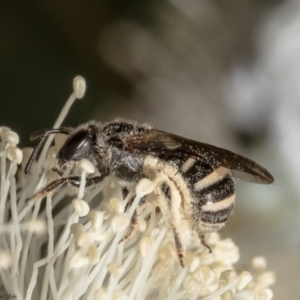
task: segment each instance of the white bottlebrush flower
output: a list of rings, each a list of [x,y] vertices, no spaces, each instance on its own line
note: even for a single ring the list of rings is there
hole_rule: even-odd
[[[218,234],[214,233],[207,236],[207,240],[213,251],[212,255],[201,244],[197,236],[189,230],[187,222],[183,217],[181,227],[187,249],[185,257],[186,267],[182,268],[178,260],[171,231],[166,225],[153,200],[153,183],[147,179],[141,179],[123,201],[121,188],[113,178],[109,178],[85,195],[84,184],[88,175],[97,171],[86,161],[77,164],[77,168],[68,172],[81,172],[82,182],[76,194],[67,187],[60,188],[57,192],[47,195],[46,200],[33,201],[27,205],[25,199],[54,178],[57,174],[46,169],[53,166],[55,155],[59,148],[57,138],[54,147],[49,148],[52,139],[46,143],[38,161],[33,164],[29,173],[25,178],[24,167],[31,151],[25,148],[23,152],[17,147],[18,137],[10,128],[2,127],[0,145],[1,196],[0,203],[0,273],[4,292],[13,295],[18,299],[127,299],[170,299],[239,299],[248,300],[252,299],[267,300],[272,298],[272,291],[268,288],[274,281],[274,273],[266,271],[265,258],[258,257],[252,261],[256,276],[254,278],[247,270],[238,274],[234,267],[239,258],[239,248],[229,239],[221,240]],[[119,243],[128,225],[135,208],[143,196],[152,194],[151,199],[139,213],[139,224],[137,232],[129,241]],[[60,125],[70,106],[70,101],[65,107],[55,127]],[[130,208],[125,212],[126,203],[135,195]],[[72,103],[76,97],[76,93],[69,98]],[[85,85],[75,83],[80,88]],[[80,91],[79,98],[84,94]]]

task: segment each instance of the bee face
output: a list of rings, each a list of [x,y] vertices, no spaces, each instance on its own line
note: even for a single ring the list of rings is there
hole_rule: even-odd
[[[223,227],[231,214],[233,209],[235,197],[235,188],[233,178],[265,184],[272,183],[274,179],[270,173],[256,162],[227,150],[154,129],[147,125],[129,121],[117,120],[109,123],[103,124],[92,121],[74,130],[66,128],[52,129],[40,132],[32,137],[41,139],[34,150],[24,171],[28,172],[33,161],[49,134],[58,133],[63,133],[69,136],[57,155],[60,166],[86,158],[98,169],[100,176],[87,178],[85,186],[90,186],[101,182],[106,176],[114,175],[123,186],[136,182],[144,177],[152,180],[155,185],[154,193],[161,211],[173,232],[175,244],[181,265],[184,266],[184,251],[181,240],[180,225],[182,215],[178,212],[182,211],[189,222],[191,229],[197,233],[202,243],[210,249],[205,242],[205,234],[216,231]],[[39,191],[28,200],[44,197],[47,193],[54,190],[64,183],[68,183],[78,187],[80,182],[80,177],[73,176],[66,178],[62,178]],[[137,212],[134,212],[129,229],[122,241],[131,236],[137,225]]]

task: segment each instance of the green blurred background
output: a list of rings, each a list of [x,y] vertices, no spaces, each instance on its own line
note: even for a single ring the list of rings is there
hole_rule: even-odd
[[[300,275],[299,199],[300,137],[300,21],[300,1],[263,1],[237,0],[221,1],[187,0],[159,1],[115,0],[29,1],[0,1],[0,124],[11,127],[20,134],[22,147],[32,145],[29,141],[29,133],[51,126],[72,90],[72,78],[77,75],[83,75],[87,82],[87,90],[85,98],[74,105],[65,122],[69,126],[75,126],[93,118],[106,121],[116,117],[124,117],[150,123],[160,129],[227,148],[254,159],[269,169],[276,179],[275,184],[266,187],[247,183],[239,183],[235,215],[221,232],[222,237],[232,237],[241,250],[241,260],[239,269],[248,268],[252,256],[259,255],[266,257],[269,268],[277,273],[274,299],[298,299]]]

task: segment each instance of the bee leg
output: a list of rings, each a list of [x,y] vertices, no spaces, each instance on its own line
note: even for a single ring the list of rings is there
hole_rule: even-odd
[[[118,242],[120,243],[128,240],[134,236],[137,230],[138,220],[139,217],[136,208],[136,211],[135,209],[133,215],[131,218],[129,226],[121,240]],[[138,205],[138,208],[142,208],[144,205],[146,201],[146,196],[145,196],[141,198]],[[132,204],[132,203],[134,199],[134,195],[128,202],[125,207],[124,212],[126,212]]]
[[[176,249],[178,257],[180,264],[183,268],[185,267],[184,256],[185,251],[184,251],[182,243],[180,238],[178,229],[176,227],[172,227],[173,234],[175,242]]]
[[[164,217],[167,223],[172,229],[175,242],[175,245],[180,264],[183,268],[185,266],[184,259],[184,255],[185,251],[181,240],[180,229],[181,218],[180,213],[181,196],[176,186],[167,176],[163,176],[163,181],[161,178],[156,184],[155,193],[157,197],[157,202]]]
[[[212,253],[212,250],[210,246],[206,243],[205,239],[205,235],[203,234],[199,234],[199,237],[203,246],[205,246],[209,251],[209,253]]]
[[[135,210],[131,219],[130,222],[128,229],[127,228],[126,232],[119,242],[120,243],[124,241],[124,242],[128,240],[134,236],[137,230],[138,220],[138,218],[137,211]]]
[[[70,177],[66,177],[55,180],[50,183],[45,187],[36,192],[35,194],[30,197],[26,199],[26,203],[32,202],[41,199],[47,195],[49,193],[54,192],[54,191],[65,183],[70,184],[76,187],[80,187],[81,177],[79,176],[68,176]],[[102,176],[98,176],[86,179],[86,185],[84,186],[88,187],[96,184],[101,182],[104,178],[106,176],[100,175]]]
[[[125,199],[129,193],[129,191],[127,187],[123,187],[122,190],[122,195],[124,201]]]
[[[99,175],[101,176],[90,177],[92,178],[87,178],[86,181],[85,187],[88,187],[98,184],[103,181],[103,179],[107,176],[105,175]],[[73,186],[78,187],[80,186],[80,182],[76,181],[76,185],[75,182],[70,182]],[[81,180],[81,177],[80,178]]]
[[[131,206],[134,199],[134,195],[127,203],[125,206],[124,211],[124,213],[128,211],[128,210]]]
[[[156,214],[159,214],[161,211],[160,207],[158,206],[156,206],[155,211]],[[149,221],[151,217],[151,213],[144,219],[147,221]]]

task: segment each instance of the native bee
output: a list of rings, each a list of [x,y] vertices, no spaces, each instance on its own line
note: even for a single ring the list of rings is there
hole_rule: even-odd
[[[98,170],[100,175],[86,179],[86,187],[92,186],[100,182],[109,175],[115,176],[120,182],[124,186],[134,183],[145,177],[153,181],[155,185],[154,193],[159,207],[166,221],[172,230],[180,263],[184,267],[184,251],[180,234],[180,208],[182,209],[192,230],[197,233],[202,243],[211,250],[205,242],[205,234],[217,231],[224,226],[232,212],[234,206],[235,192],[235,186],[233,178],[264,184],[271,184],[274,180],[273,176],[263,167],[251,160],[227,150],[155,129],[147,124],[139,124],[133,121],[117,119],[111,122],[105,123],[91,121],[74,129],[64,127],[40,131],[32,135],[31,139],[40,139],[26,165],[25,173],[27,173],[46,139],[51,134],[61,133],[69,136],[57,154],[58,164],[57,170],[63,169],[65,165],[74,163],[84,158],[89,160]],[[69,176],[52,182],[32,196],[29,200],[42,197],[66,183],[79,187],[81,178],[78,176]],[[132,229],[137,221],[136,211],[131,220]]]

